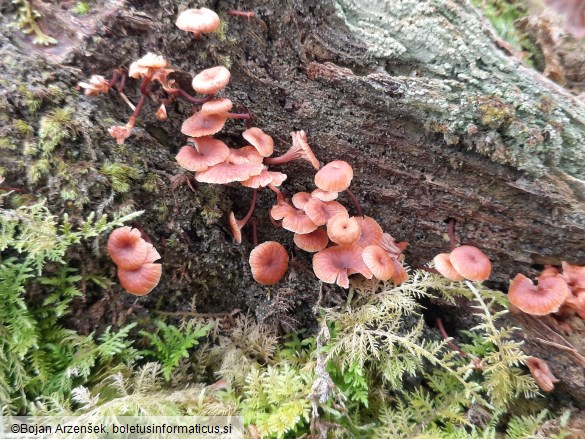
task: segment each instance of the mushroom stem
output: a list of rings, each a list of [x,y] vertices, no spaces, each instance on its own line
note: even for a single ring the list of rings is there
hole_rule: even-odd
[[[359,202],[357,198],[349,188],[345,190],[346,193],[352,201],[355,207],[359,217],[363,217],[363,213]]]
[[[117,86],[117,89],[120,94],[123,93],[127,77],[125,73],[125,71],[121,76]]]
[[[268,217],[272,224],[275,228],[280,228],[282,227],[282,223],[275,220],[272,217],[269,212]]]
[[[257,230],[257,220],[254,216],[252,219],[251,217],[250,223],[252,226],[252,238],[253,246],[255,249],[258,245]]]
[[[254,212],[256,206],[257,196],[258,189],[254,189],[253,194],[253,196],[249,210],[245,217],[240,220],[237,221],[238,227],[239,225],[240,229],[244,227],[250,220]]]
[[[255,16],[256,15],[254,12],[248,11],[233,10],[229,10],[227,13],[234,16],[239,16],[246,17],[248,20],[249,23],[250,19],[250,18]]]
[[[251,119],[251,115],[248,113],[226,113],[226,115],[228,118],[237,119],[244,119],[249,120]]]
[[[211,99],[210,97],[202,98],[197,98],[189,94],[184,90],[180,88],[175,88],[177,89],[171,89],[167,90],[167,92],[174,96],[178,96],[183,98],[184,99],[196,104],[201,104],[207,102]]]
[[[451,218],[449,220],[449,227],[448,231],[451,249],[452,250],[456,248],[457,246],[454,229],[455,225],[455,219]]]
[[[5,191],[11,191],[24,193],[28,193],[28,191],[24,189],[20,188],[5,186],[0,186],[0,190]]]
[[[147,94],[142,94],[140,99],[134,111],[128,120],[128,124],[132,127],[134,127],[136,120],[140,114],[142,109],[146,102]]]
[[[459,353],[462,357],[466,357],[467,353],[459,348],[451,339],[447,333],[440,317],[437,317],[436,320],[437,325],[439,330],[441,334],[447,341],[447,343],[451,349]]]
[[[110,89],[117,83],[120,78],[121,73],[119,69],[114,69],[113,72],[112,77],[108,82],[108,88],[110,88]]]

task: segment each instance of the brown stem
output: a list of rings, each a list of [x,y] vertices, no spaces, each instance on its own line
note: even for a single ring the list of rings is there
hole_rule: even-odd
[[[123,93],[127,77],[125,73],[124,72],[120,78],[119,82],[117,86],[117,89],[119,93]]]
[[[189,94],[184,90],[179,88],[175,88],[173,89],[165,90],[169,93],[175,96],[178,96],[193,103],[197,104],[201,104],[207,102],[211,99],[210,97],[202,98],[197,98]]]
[[[440,317],[437,317],[436,320],[437,325],[440,332],[445,339],[448,339],[450,338],[445,329],[443,325],[442,321]],[[450,340],[448,340],[447,343],[452,350],[456,351],[463,357],[467,356],[467,353],[460,349],[455,343]]]
[[[282,224],[274,219],[271,215],[269,211],[268,214],[269,219],[274,227],[277,228],[281,228],[282,226]]]
[[[108,82],[108,88],[110,88],[110,89],[117,83],[120,78],[121,72],[119,69],[114,69],[112,76],[112,77]]]
[[[363,217],[363,213],[359,202],[357,198],[349,188],[345,190],[346,193],[352,201],[355,207],[358,214],[358,216]]]
[[[146,102],[147,94],[142,94],[140,99],[134,111],[130,117],[129,116],[128,124],[133,127],[134,127],[136,120],[138,117],[142,109]]]
[[[226,114],[228,118],[237,119],[244,119],[249,120],[251,119],[251,115],[248,113],[226,113]]]
[[[242,219],[237,221],[239,227],[242,228],[246,225],[251,218],[254,212],[256,206],[257,196],[258,189],[254,189],[253,194],[253,196],[249,210],[245,217]]]
[[[451,249],[452,250],[456,248],[457,246],[454,229],[455,225],[455,219],[451,218],[449,220],[449,227],[448,231]]]
[[[250,22],[250,18],[255,16],[256,15],[254,12],[248,11],[233,10],[229,10],[227,13],[234,16],[239,16],[246,17]]]
[[[11,191],[23,193],[28,193],[28,191],[24,189],[20,188],[5,186],[0,186],[0,190],[7,191]]]

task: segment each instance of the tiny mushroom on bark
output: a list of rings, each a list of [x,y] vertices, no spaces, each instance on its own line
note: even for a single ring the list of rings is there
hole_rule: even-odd
[[[336,160],[327,164],[316,173],[315,178],[315,183],[317,187],[325,191],[336,192],[340,192],[345,190],[350,186],[353,175],[353,169],[346,161]]]
[[[272,158],[266,158],[264,162],[268,165],[274,165],[286,163],[296,159],[305,159],[316,169],[320,169],[320,164],[307,142],[306,135],[304,131],[290,133],[293,141],[293,145],[286,153],[281,156]]]
[[[264,167],[261,163],[255,163],[251,162],[240,164],[226,163],[224,162],[210,167],[204,171],[196,173],[195,178],[198,182],[208,183],[223,184],[234,182],[241,182],[261,173]]]
[[[317,188],[311,194],[312,197],[319,199],[322,201],[332,201],[338,198],[338,192],[333,192],[327,191]]]
[[[554,376],[550,370],[546,361],[536,357],[528,357],[525,362],[537,384],[542,391],[549,392],[554,390],[554,384],[560,381]]]
[[[141,296],[150,293],[159,283],[162,273],[162,268],[161,264],[146,263],[136,270],[128,270],[118,269],[118,277],[123,288],[131,294]]]
[[[102,76],[98,75],[92,75],[90,79],[89,78],[89,83],[79,82],[77,86],[84,89],[84,94],[88,96],[96,96],[102,93],[107,93],[110,88],[109,82]]]
[[[341,213],[328,220],[327,225],[327,233],[332,242],[339,244],[351,244],[357,242],[361,235],[361,228],[358,221],[358,218],[354,217],[349,217],[348,213]]]
[[[190,171],[199,172],[207,170],[211,166],[221,163],[228,159],[230,152],[228,147],[222,141],[208,137],[202,137],[197,139],[189,139],[195,141],[196,148],[188,145],[183,146],[176,157],[178,164],[182,167]]]
[[[260,128],[253,127],[246,130],[242,133],[243,138],[249,142],[253,146],[258,150],[259,154],[263,157],[269,157],[273,152],[274,142],[271,136],[264,133]]]
[[[491,271],[491,263],[488,257],[476,247],[465,245],[455,248],[450,254],[449,260],[457,272],[466,279],[474,281],[483,281],[489,278]]]
[[[109,255],[116,265],[121,268],[127,270],[135,270],[144,264],[149,250],[148,243],[142,238],[139,230],[126,226],[115,230],[110,234],[107,245],[107,250]]]
[[[249,257],[249,261],[253,277],[256,282],[265,285],[275,285],[284,275],[288,268],[289,257],[284,247],[279,242],[268,241],[259,245],[252,250]]]
[[[364,248],[362,255],[363,261],[377,279],[384,281],[390,280],[394,274],[394,265],[392,259],[384,249],[377,245],[371,245]]]
[[[355,273],[359,273],[371,280],[372,274],[362,259],[362,248],[356,245],[340,245],[327,248],[316,253],[313,258],[313,269],[317,277],[324,282],[329,283],[335,283],[344,288],[349,288],[349,281],[348,276]]]
[[[304,206],[303,208],[311,220],[318,225],[325,225],[333,217],[339,214],[347,214],[347,209],[339,203],[335,201],[324,202],[316,198],[311,198]]]
[[[202,94],[213,95],[228,85],[231,75],[228,69],[222,66],[218,66],[203,70],[192,79],[192,86],[195,91]]]
[[[546,277],[540,279],[536,287],[531,280],[522,274],[517,274],[511,283],[508,292],[508,298],[511,304],[515,306],[525,313],[533,315],[544,315],[556,312],[563,303],[570,293],[569,287],[565,281],[558,277]]]
[[[295,233],[294,238],[294,243],[300,248],[305,251],[313,253],[322,250],[328,246],[329,240],[326,230],[319,226],[316,230],[307,234],[301,234]]]
[[[265,187],[269,185],[279,186],[287,179],[287,175],[279,172],[269,171],[267,167],[264,167],[263,171],[259,175],[250,177],[250,178],[241,182],[242,186],[253,188]]]
[[[381,243],[383,236],[383,230],[379,225],[372,217],[365,216],[357,219],[361,229],[361,235],[357,243],[360,247],[366,247],[372,245],[378,245]]]
[[[446,253],[442,253],[435,256],[433,260],[435,265],[436,270],[443,276],[447,279],[453,281],[463,281],[464,277],[457,272],[451,263],[450,258],[450,254]]]
[[[212,10],[205,8],[198,9],[188,9],[182,12],[178,17],[176,21],[176,26],[180,29],[192,33],[198,39],[204,33],[213,33],[219,28],[221,23],[218,15]]]

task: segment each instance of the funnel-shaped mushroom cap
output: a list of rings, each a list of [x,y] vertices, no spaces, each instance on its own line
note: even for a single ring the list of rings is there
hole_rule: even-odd
[[[256,148],[261,156],[265,157],[269,157],[273,152],[274,143],[272,137],[264,133],[260,128],[253,127],[244,131],[242,135],[250,144]]]
[[[563,278],[571,288],[576,289],[585,289],[585,266],[580,266],[568,264],[568,263],[563,261],[562,266],[563,270],[562,275]]]
[[[351,244],[357,242],[361,235],[361,228],[358,221],[358,218],[354,217],[349,217],[346,213],[341,213],[328,220],[327,225],[327,232],[330,239],[334,242],[340,244]]]
[[[321,189],[317,188],[311,194],[312,197],[319,199],[322,201],[332,201],[338,198],[338,192],[333,192],[325,191]]]
[[[194,33],[197,36],[202,33],[211,33],[216,31],[220,25],[220,20],[218,15],[212,10],[205,8],[198,9],[188,9],[182,12],[178,17],[176,21],[176,26],[180,29],[185,31]]]
[[[188,145],[182,147],[176,157],[178,164],[182,167],[190,171],[199,172],[204,171],[211,166],[224,162],[230,156],[230,150],[224,143],[219,140],[207,137],[201,137],[196,142],[196,149]]]
[[[118,277],[123,288],[131,294],[142,296],[147,294],[153,290],[159,283],[162,273],[162,264],[146,263],[136,270],[128,270],[118,269]]]
[[[194,77],[192,81],[192,88],[199,93],[212,95],[216,93],[227,86],[230,81],[231,75],[228,69],[222,66],[218,66],[204,70]]]
[[[371,245],[364,248],[362,255],[363,261],[377,279],[384,281],[390,280],[394,273],[394,266],[391,258],[386,251],[377,245]]]
[[[536,287],[530,279],[521,274],[517,274],[511,283],[508,293],[508,298],[511,304],[528,314],[535,315],[544,315],[556,312],[566,299],[570,292],[569,287],[563,279],[556,277],[547,277],[540,280]]]
[[[317,187],[325,191],[336,192],[340,192],[345,190],[350,186],[353,175],[353,168],[345,161],[336,160],[327,164],[316,173],[315,178],[315,183]]]
[[[268,241],[259,245],[251,251],[249,261],[253,277],[256,282],[265,285],[275,285],[284,275],[288,268],[289,257],[284,247],[279,242]]]
[[[198,112],[184,121],[182,125],[181,132],[186,135],[197,138],[212,135],[220,131],[223,127],[227,119],[227,115],[211,114],[202,114]]]
[[[315,230],[307,234],[301,234],[295,233],[294,238],[294,243],[301,249],[311,253],[320,251],[327,247],[328,242],[329,244],[329,239],[325,230],[321,226]]]
[[[109,90],[109,83],[103,76],[97,75],[92,75],[88,83],[84,82],[79,82],[78,87],[84,88],[84,94],[90,96],[95,96],[101,93],[107,93]]]
[[[108,253],[116,265],[122,269],[127,270],[136,270],[145,262],[149,249],[147,242],[142,238],[139,230],[126,226],[114,230],[110,235],[107,246]]]
[[[263,158],[253,146],[248,145],[241,148],[230,148],[230,155],[227,161],[234,164],[241,164],[250,162],[261,163],[263,162]]]
[[[242,185],[246,187],[255,188],[265,187],[269,185],[272,185],[276,187],[280,186],[287,178],[287,175],[279,172],[269,171],[267,167],[264,167],[263,171],[259,175],[250,177],[250,178],[241,182]]]
[[[294,206],[299,209],[304,209],[305,205],[309,202],[311,198],[311,194],[310,194],[306,192],[298,192],[293,195],[291,200]]]
[[[309,145],[308,145],[306,133],[302,130],[297,132],[291,132],[290,134],[292,138],[293,145],[292,149],[298,150],[301,157],[308,161],[315,169],[320,170],[320,164]]]
[[[206,171],[196,173],[195,177],[198,182],[220,184],[226,184],[232,182],[240,182],[248,179],[253,176],[261,173],[264,167],[261,163],[254,163],[250,162],[242,164],[222,163],[209,167]]]
[[[459,274],[455,269],[451,263],[450,258],[450,254],[446,253],[441,253],[434,257],[433,262],[434,260],[436,270],[444,277],[449,280],[456,281],[461,281],[465,278]]]
[[[316,230],[318,226],[313,223],[303,210],[297,209],[291,206],[291,208],[287,211],[282,219],[282,227],[287,230],[300,234],[304,234],[312,232]]]
[[[489,278],[491,271],[491,263],[488,257],[476,247],[464,245],[454,249],[450,255],[450,262],[458,273],[466,279],[474,281],[483,281]]]
[[[362,248],[355,245],[341,245],[327,248],[316,253],[313,258],[313,269],[317,277],[322,281],[328,283],[335,283],[344,288],[349,288],[349,281],[348,276],[354,273],[360,273],[367,278],[371,278],[372,274],[362,259]]]
[[[357,219],[361,229],[361,236],[356,244],[362,247],[366,247],[372,245],[378,245],[381,243],[383,236],[383,230],[379,225],[372,217],[365,216]]]
[[[311,198],[304,206],[303,208],[309,217],[316,225],[325,225],[330,219],[339,214],[347,214],[347,211],[345,207],[336,201],[331,201],[325,202],[315,198]]]
[[[233,106],[232,101],[226,98],[218,99],[209,101],[203,104],[199,112],[199,113],[203,115],[212,114],[216,114],[223,115],[231,110]]]

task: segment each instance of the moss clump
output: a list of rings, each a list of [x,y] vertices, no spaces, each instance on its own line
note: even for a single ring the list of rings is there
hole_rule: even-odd
[[[75,124],[73,120],[74,109],[70,107],[56,109],[47,115],[41,118],[38,135],[39,135],[39,146],[44,156],[50,155],[54,150],[58,146],[66,139],[72,137],[75,131]]]
[[[117,193],[127,193],[130,189],[130,181],[139,179],[141,176],[141,171],[137,169],[127,165],[119,163],[114,163],[106,162],[101,169],[101,173],[109,178],[112,188]]]
[[[44,45],[49,45],[58,44],[56,39],[45,34],[38,25],[37,20],[41,15],[31,7],[30,3],[26,0],[12,0],[12,2],[16,7],[16,21],[10,24],[13,27],[19,28],[23,33],[33,35],[33,44]]]
[[[516,113],[514,107],[497,97],[488,97],[490,98],[481,99],[478,103],[478,107],[481,117],[481,123],[485,126],[496,129],[510,124],[512,121]]]

